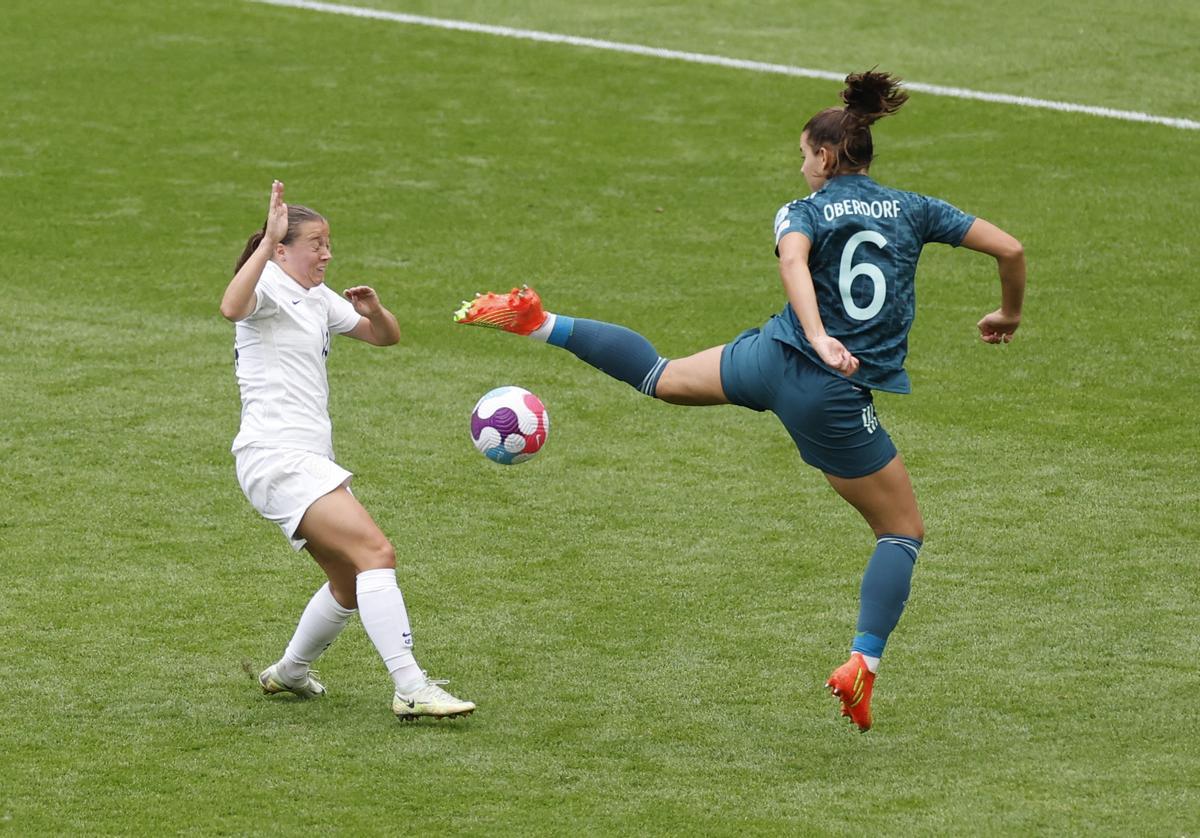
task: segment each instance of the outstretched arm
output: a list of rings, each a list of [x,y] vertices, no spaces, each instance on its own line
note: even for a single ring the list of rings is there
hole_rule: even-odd
[[[286,237],[288,223],[287,206],[283,201],[284,184],[276,180],[272,186],[267,220],[262,240],[255,251],[237,272],[227,287],[220,304],[220,312],[226,319],[236,322],[248,317],[254,311],[256,286],[267,262],[273,254],[276,245]]]
[[[356,286],[345,291],[344,295],[353,305],[355,309],[364,318],[346,335],[350,337],[378,346],[386,346],[396,344],[400,338],[400,328],[394,315],[382,305],[375,291],[370,286]]]
[[[960,244],[967,248],[993,256],[996,260],[1001,283],[1001,307],[983,317],[977,324],[983,342],[995,344],[1010,342],[1020,323],[1026,280],[1026,265],[1023,247],[1017,239],[994,225],[977,217]]]
[[[809,342],[828,366],[847,376],[853,375],[859,367],[860,363],[839,340],[826,334],[819,310],[808,261],[811,243],[808,237],[798,232],[791,232],[783,236],[778,245],[780,275],[789,301],[798,318]]]

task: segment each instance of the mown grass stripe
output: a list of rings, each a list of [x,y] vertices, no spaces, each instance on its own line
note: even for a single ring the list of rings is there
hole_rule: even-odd
[[[625,53],[765,73],[835,81],[843,81],[846,73],[735,58],[533,30],[432,17],[309,0],[251,0],[263,4],[452,30]],[[1157,124],[1185,130],[1200,130],[1200,121],[1111,108],[917,82],[905,82],[909,90],[932,95],[1080,114],[1127,121]]]

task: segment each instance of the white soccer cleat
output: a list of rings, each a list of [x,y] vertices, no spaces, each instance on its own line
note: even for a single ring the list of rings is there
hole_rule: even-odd
[[[278,673],[278,663],[269,667],[260,674],[259,679],[260,686],[265,694],[273,694],[288,692],[305,699],[324,696],[326,692],[325,687],[313,677],[316,673],[310,670],[303,683],[295,685],[289,685],[285,683]]]
[[[414,720],[423,716],[442,718],[465,716],[473,712],[476,706],[473,702],[461,700],[442,689],[441,685],[447,684],[448,680],[432,680],[426,674],[424,683],[403,693],[398,690],[394,694],[392,708],[395,715],[402,721]]]

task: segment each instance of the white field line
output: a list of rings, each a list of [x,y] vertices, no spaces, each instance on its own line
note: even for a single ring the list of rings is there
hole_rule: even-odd
[[[423,16],[310,0],[249,0],[263,4],[399,23],[610,51],[773,74],[820,79],[841,82],[847,74],[829,71],[739,59],[707,54],[673,50],[583,37]],[[1187,130],[1200,130],[1200,121],[1020,96],[906,81],[903,85],[909,90],[934,95],[1083,114],[1126,121],[1152,123]]]

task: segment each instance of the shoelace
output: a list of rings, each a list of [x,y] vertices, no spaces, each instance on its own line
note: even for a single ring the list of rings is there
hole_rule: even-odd
[[[425,683],[406,695],[409,697],[435,698],[433,699],[457,701],[456,698],[444,690],[440,687],[449,683],[449,679],[431,679],[425,674]]]
[[[316,692],[324,687],[316,687],[320,682],[317,678],[319,675],[319,671],[310,669],[305,676],[305,680],[294,687],[290,688],[294,690],[298,689],[310,692]]]

